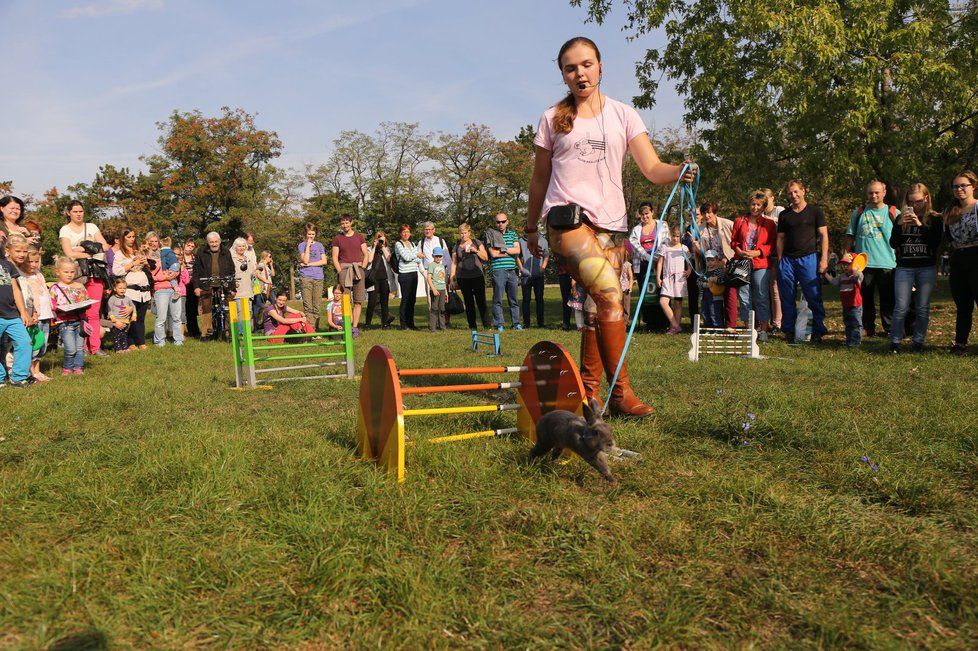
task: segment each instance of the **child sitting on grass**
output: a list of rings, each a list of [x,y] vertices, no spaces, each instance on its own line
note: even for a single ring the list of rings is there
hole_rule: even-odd
[[[63,366],[62,375],[67,376],[73,374],[82,375],[85,356],[82,318],[85,310],[64,310],[67,306],[87,300],[88,296],[84,286],[75,281],[77,274],[77,264],[69,257],[59,257],[55,264],[55,271],[58,281],[52,285],[51,291],[56,323],[63,349]]]
[[[263,330],[266,335],[282,335],[292,333],[303,333],[314,334],[315,330],[312,325],[308,323],[306,316],[302,311],[291,308],[287,305],[288,295],[286,291],[278,291],[275,296],[275,300],[263,308]],[[284,342],[283,338],[272,338],[267,341],[271,344],[278,344]]]
[[[115,353],[129,352],[129,334],[130,324],[136,320],[135,306],[132,300],[126,296],[127,284],[124,278],[116,278],[113,283],[113,294],[108,300],[108,315],[111,322]]]
[[[337,284],[332,289],[332,300],[328,302],[326,307],[327,321],[329,328],[335,330],[343,330],[343,322],[342,301],[343,289],[341,285]]]
[[[826,271],[825,276],[831,283],[839,288],[846,334],[846,347],[859,347],[861,343],[862,331],[862,308],[861,285],[863,278],[862,272],[853,269],[853,257],[851,253],[846,253],[838,262],[841,271],[837,276]]]
[[[28,313],[18,278],[22,275],[16,264],[25,262],[28,251],[28,243],[26,238],[18,234],[11,234],[6,241],[6,259],[0,259],[0,336],[6,335],[12,343],[13,351],[13,359],[9,375],[10,387],[26,387],[33,383],[30,373],[32,345],[26,326],[35,324],[36,320],[33,313]],[[7,379],[7,370],[0,364],[0,389]]]

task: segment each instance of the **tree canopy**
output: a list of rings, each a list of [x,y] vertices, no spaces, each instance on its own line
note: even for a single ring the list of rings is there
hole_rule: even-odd
[[[716,0],[570,0],[574,6],[586,4],[589,18],[603,23],[616,3],[625,8],[625,30],[631,38],[647,37],[660,28],[667,38],[663,47],[649,49],[636,68],[641,94],[634,99],[638,107],[653,108],[662,76],[675,81],[685,104],[684,118],[688,126],[700,128],[705,167],[720,194],[744,196],[754,186],[778,186],[791,175],[805,177],[821,196],[859,196],[866,181],[875,177],[895,189],[920,180],[935,188],[963,167],[974,167],[978,153],[978,85],[973,62],[978,48],[978,4],[928,0],[808,0],[804,1]]]

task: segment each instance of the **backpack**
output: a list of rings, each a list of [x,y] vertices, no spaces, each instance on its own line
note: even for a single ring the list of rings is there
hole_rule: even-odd
[[[391,256],[389,262],[390,267],[392,272],[395,276],[400,273],[399,270],[399,257],[396,252],[396,247],[399,242],[394,244],[391,251]]]

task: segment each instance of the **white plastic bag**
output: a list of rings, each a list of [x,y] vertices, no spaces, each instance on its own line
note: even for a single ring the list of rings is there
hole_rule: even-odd
[[[812,332],[812,313],[808,306],[807,301],[802,296],[799,306],[794,328],[795,338],[796,342],[810,341]]]

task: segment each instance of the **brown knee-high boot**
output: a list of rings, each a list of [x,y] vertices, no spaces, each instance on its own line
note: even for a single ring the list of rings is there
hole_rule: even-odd
[[[603,408],[603,402],[600,396],[600,385],[604,367],[598,348],[596,332],[594,326],[585,326],[582,332],[580,360],[580,372],[587,399],[595,398]]]
[[[625,320],[607,321],[598,320],[597,325],[597,344],[609,384],[612,380],[624,347],[626,336]],[[613,388],[610,401],[608,406],[610,414],[634,418],[648,416],[654,413],[654,409],[640,401],[634,393],[631,387],[627,371],[627,364],[623,364],[617,380]]]

